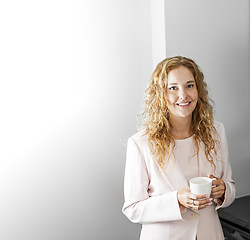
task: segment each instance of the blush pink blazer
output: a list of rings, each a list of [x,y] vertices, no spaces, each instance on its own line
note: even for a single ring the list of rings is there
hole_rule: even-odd
[[[215,200],[212,205],[200,211],[195,211],[184,207],[180,208],[177,199],[177,191],[188,186],[188,182],[178,164],[178,160],[170,159],[169,165],[165,169],[161,169],[156,161],[152,156],[150,152],[147,140],[147,136],[143,136],[143,131],[137,133],[128,139],[125,173],[124,184],[124,195],[125,201],[122,210],[129,220],[133,222],[142,224],[140,240],[195,240],[197,235],[198,240],[224,240],[223,234],[218,215],[216,210],[222,207],[227,207],[234,201],[235,195],[235,184],[231,177],[232,173],[228,158],[227,142],[223,123],[215,122],[215,126],[220,136],[216,138],[220,141],[220,146],[218,149],[218,155],[214,160],[216,167],[215,172],[211,165],[206,159],[204,152],[201,147],[199,154],[199,160],[200,176],[207,176],[207,173],[211,173],[217,177],[223,179],[226,185],[225,199],[223,203],[219,206]]]

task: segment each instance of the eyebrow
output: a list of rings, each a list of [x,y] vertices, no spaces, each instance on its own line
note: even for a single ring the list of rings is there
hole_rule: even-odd
[[[196,81],[191,80],[189,81],[185,82],[187,83],[194,83]],[[178,83],[170,83],[167,85],[178,85]]]

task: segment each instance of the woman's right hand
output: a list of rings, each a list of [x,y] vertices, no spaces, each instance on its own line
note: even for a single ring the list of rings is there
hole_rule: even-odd
[[[192,193],[191,192],[189,187],[180,190],[177,192],[177,196],[179,203],[180,204],[185,207],[190,209],[194,209],[199,210],[203,209],[211,205],[213,200],[213,198],[210,198],[206,195],[195,195]]]

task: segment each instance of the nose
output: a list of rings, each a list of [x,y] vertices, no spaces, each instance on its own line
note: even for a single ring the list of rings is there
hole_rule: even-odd
[[[179,98],[181,99],[185,99],[187,96],[186,89],[184,88],[180,88],[179,91]]]

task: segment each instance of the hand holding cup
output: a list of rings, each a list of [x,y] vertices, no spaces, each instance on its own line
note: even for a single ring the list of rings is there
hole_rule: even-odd
[[[209,174],[208,177],[213,180],[212,183],[213,187],[211,193],[211,197],[215,199],[218,199],[218,203],[221,204],[224,200],[225,193],[226,187],[225,183],[222,179],[218,178],[217,178],[211,174]]]
[[[178,191],[177,196],[179,204],[187,208],[198,210],[200,210],[209,206],[212,204],[212,198],[208,198],[209,196],[205,194],[206,195],[196,195],[191,192],[189,187],[187,188],[185,188]]]

